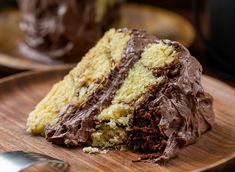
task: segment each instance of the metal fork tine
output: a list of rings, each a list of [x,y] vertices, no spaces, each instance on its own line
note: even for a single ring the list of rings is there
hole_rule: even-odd
[[[19,172],[26,169],[39,163],[47,163],[58,169],[59,171],[63,171],[64,172],[68,170],[69,166],[69,164],[68,163],[58,159],[51,157],[47,155],[31,152],[15,151],[11,151],[13,152],[6,152],[0,155],[0,172]]]

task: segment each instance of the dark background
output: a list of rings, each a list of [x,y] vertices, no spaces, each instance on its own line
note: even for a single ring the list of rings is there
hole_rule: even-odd
[[[0,3],[0,7],[4,7],[9,6],[16,5],[16,0],[1,0]]]

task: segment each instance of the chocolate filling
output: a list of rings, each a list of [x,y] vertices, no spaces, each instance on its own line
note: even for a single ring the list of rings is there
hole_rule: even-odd
[[[69,146],[75,146],[79,145],[88,144],[90,140],[90,137],[95,127],[95,118],[102,110],[110,105],[113,98],[116,92],[120,87],[127,76],[129,71],[132,67],[139,59],[144,49],[149,43],[153,43],[157,39],[153,36],[147,35],[144,31],[132,30],[132,36],[127,45],[124,56],[121,60],[120,64],[113,69],[108,77],[100,88],[96,90],[93,94],[89,96],[88,100],[83,108],[74,106],[68,106],[67,110],[62,114],[58,115],[58,122],[53,126],[47,126],[45,132],[46,138],[50,141],[59,144],[65,144]],[[127,28],[126,29],[118,30],[118,32],[128,32]]]
[[[134,115],[130,125],[132,129],[129,131],[128,147],[135,151],[146,153],[139,160],[163,163],[176,155],[179,149],[186,145],[195,143],[200,136],[205,132],[210,129],[214,121],[214,115],[212,107],[212,98],[209,94],[205,93],[201,85],[200,80],[202,70],[201,66],[195,58],[191,56],[187,50],[180,45],[173,42],[172,44],[179,53],[178,56],[178,63],[172,66],[167,66],[163,75],[165,78],[165,82],[157,87],[134,113]],[[158,75],[160,73],[154,73]],[[149,153],[155,153],[153,154],[147,154]]]

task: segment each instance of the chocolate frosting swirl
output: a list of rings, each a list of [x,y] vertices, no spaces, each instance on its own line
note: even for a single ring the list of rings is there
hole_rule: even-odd
[[[163,114],[159,124],[159,128],[164,135],[168,137],[167,145],[162,155],[154,161],[159,162],[168,160],[176,155],[179,149],[185,146],[196,142],[202,134],[211,128],[214,122],[214,114],[212,106],[213,97],[206,93],[205,93],[201,84],[201,80],[202,68],[198,61],[193,57],[190,54],[187,50],[177,43],[172,43],[179,49],[181,49],[179,56],[179,61],[181,65],[180,73],[176,79],[170,79],[166,85],[165,90],[161,90],[158,97],[152,102],[158,109],[161,114]]]
[[[154,91],[144,103],[136,112],[137,113],[144,111],[145,113],[154,111],[154,113],[161,115],[157,128],[157,134],[158,140],[155,140],[160,148],[157,151],[155,155],[151,154],[142,155],[139,160],[151,162],[164,163],[171,158],[176,156],[180,148],[196,142],[200,136],[211,128],[214,122],[214,114],[212,106],[213,100],[212,96],[204,92],[201,82],[202,68],[199,62],[195,58],[190,55],[189,51],[180,44],[176,42],[172,42],[166,39],[165,42],[174,46],[179,54],[178,55],[178,64],[174,70],[168,72],[165,76],[167,80]],[[137,131],[132,131],[129,141],[131,146],[134,150],[146,153],[146,147],[151,147],[150,150],[153,150],[154,144],[149,142],[141,143],[146,146],[136,149],[136,140],[133,144],[133,139],[140,137],[144,137],[144,134],[141,136],[140,132],[144,132],[139,130],[138,136],[134,133]],[[138,127],[139,125],[138,115],[134,115],[134,120],[132,124],[132,128]]]

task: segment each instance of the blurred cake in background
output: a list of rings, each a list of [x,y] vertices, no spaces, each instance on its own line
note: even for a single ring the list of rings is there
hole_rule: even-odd
[[[51,63],[74,62],[79,61],[81,56],[85,54],[96,42],[107,28],[118,18],[121,0],[52,0],[48,1],[42,0],[19,0],[19,6],[22,14],[22,18],[20,23],[20,27],[24,35],[23,40],[19,45],[20,54],[26,57],[45,63]]]

